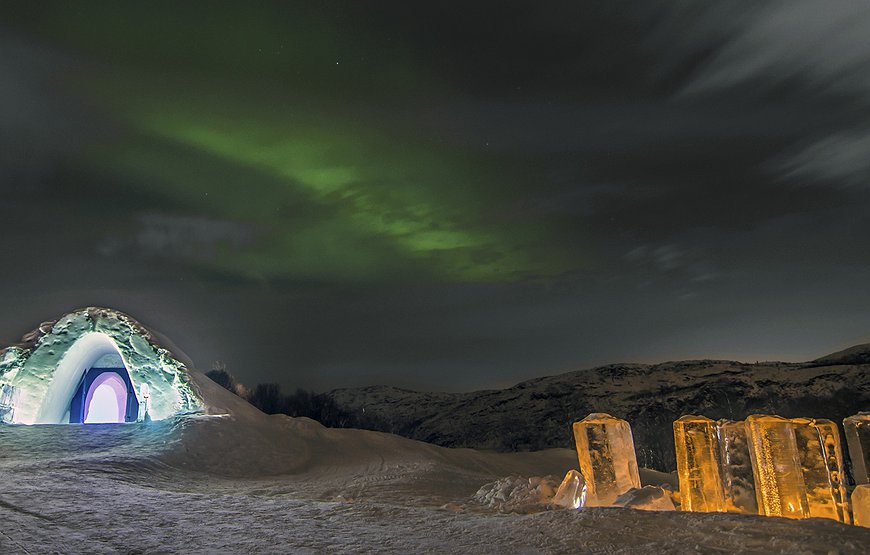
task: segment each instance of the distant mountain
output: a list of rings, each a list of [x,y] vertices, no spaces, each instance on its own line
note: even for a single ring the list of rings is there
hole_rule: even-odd
[[[825,356],[815,360],[810,364],[825,365],[853,365],[870,364],[870,343],[859,345]]]
[[[714,360],[695,360],[654,364],[616,364],[524,381],[508,389],[455,393],[428,393],[383,386],[333,390],[326,394],[348,417],[344,425],[389,432],[439,445],[515,451],[573,446],[571,424],[592,412],[606,412],[630,421],[641,466],[672,471],[674,464],[672,421],[684,414],[700,414],[713,418],[742,419],[753,413],[773,413],[789,417],[806,416],[830,419],[841,423],[843,418],[862,410],[870,410],[870,345],[861,345],[805,363],[766,362],[753,364]]]

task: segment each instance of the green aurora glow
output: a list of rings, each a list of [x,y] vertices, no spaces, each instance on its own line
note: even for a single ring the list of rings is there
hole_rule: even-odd
[[[181,214],[238,222],[255,228],[255,240],[244,246],[226,246],[206,265],[219,272],[254,280],[301,279],[344,281],[408,279],[503,282],[554,275],[575,268],[577,259],[547,248],[549,231],[547,221],[499,217],[520,197],[511,191],[518,175],[510,160],[481,151],[451,146],[418,134],[411,123],[398,126],[370,115],[369,104],[385,95],[401,104],[422,93],[447,95],[446,88],[394,46],[388,52],[371,37],[355,36],[298,7],[295,16],[277,22],[256,11],[244,11],[241,21],[231,21],[237,11],[217,9],[204,18],[191,10],[164,21],[158,9],[143,9],[134,17],[109,5],[73,6],[61,3],[49,18],[30,23],[35,27],[100,60],[86,71],[70,76],[68,85],[90,103],[99,105],[127,130],[122,137],[90,146],[86,163],[92,171],[113,176],[120,185],[163,200],[162,205],[175,206]],[[352,89],[363,101],[345,102],[341,90]],[[353,63],[364,57],[386,57],[384,64]]]

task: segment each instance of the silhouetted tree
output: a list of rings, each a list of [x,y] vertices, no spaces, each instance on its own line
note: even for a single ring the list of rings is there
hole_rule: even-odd
[[[284,404],[282,412],[290,416],[304,416],[314,418],[314,395],[300,388],[295,393],[285,397]]]
[[[222,387],[230,391],[234,391],[236,384],[234,377],[224,369],[215,369],[206,373],[205,375]]]
[[[258,384],[250,395],[249,402],[262,411],[268,414],[277,414],[283,412],[285,398],[281,395],[279,383],[266,383],[264,384]]]
[[[227,371],[226,366],[222,361],[215,361],[213,365],[213,369],[205,374],[208,377],[222,387],[230,391],[240,397],[247,400],[250,395],[248,390],[242,383],[237,381],[233,375]]]

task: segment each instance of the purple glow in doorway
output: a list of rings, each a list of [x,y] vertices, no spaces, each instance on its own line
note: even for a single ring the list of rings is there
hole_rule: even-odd
[[[84,423],[124,423],[127,401],[127,388],[125,382],[118,374],[111,372],[106,372],[97,377],[91,385],[86,397],[84,415]]]

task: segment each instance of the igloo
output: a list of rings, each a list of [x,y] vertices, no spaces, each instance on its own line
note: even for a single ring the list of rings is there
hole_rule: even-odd
[[[165,348],[158,344],[153,334],[129,316],[115,310],[91,307],[72,312],[53,322],[46,322],[22,338],[22,342],[0,350],[0,422],[16,424],[117,423],[165,419],[174,415],[197,412],[203,408],[202,400],[193,387],[186,367]]]

